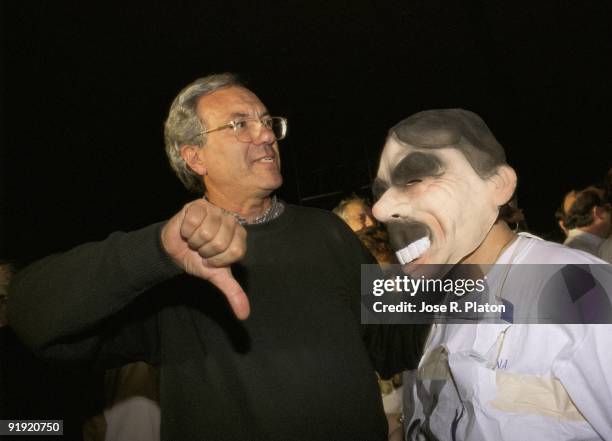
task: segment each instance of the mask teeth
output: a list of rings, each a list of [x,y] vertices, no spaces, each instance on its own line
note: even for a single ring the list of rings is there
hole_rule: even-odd
[[[426,236],[418,240],[397,251],[396,255],[400,264],[405,264],[410,262],[416,259],[422,255],[431,245],[430,238]]]
[[[404,265],[412,260],[411,255],[410,249],[406,247],[396,252],[396,255],[400,264]]]

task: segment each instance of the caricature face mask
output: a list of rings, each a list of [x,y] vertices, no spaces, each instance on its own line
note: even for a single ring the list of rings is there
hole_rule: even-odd
[[[496,171],[506,162],[503,149],[480,118],[471,112],[458,109],[447,109],[420,112],[401,122],[392,129],[383,151],[377,176],[374,186],[374,193],[378,200],[373,209],[374,216],[387,224],[391,241],[401,263],[408,264],[454,264],[460,262],[482,243],[498,216],[499,206],[507,202],[507,191],[500,195]]]

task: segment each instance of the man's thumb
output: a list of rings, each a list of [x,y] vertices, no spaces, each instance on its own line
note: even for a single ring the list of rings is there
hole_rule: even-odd
[[[216,286],[226,297],[236,317],[242,320],[248,318],[250,311],[249,301],[243,289],[233,276],[230,268],[219,268],[212,277],[209,278],[210,283]]]

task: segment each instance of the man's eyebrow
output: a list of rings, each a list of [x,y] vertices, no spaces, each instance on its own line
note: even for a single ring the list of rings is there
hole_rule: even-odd
[[[397,165],[391,174],[391,181],[393,185],[401,186],[406,184],[411,181],[427,177],[439,175],[443,169],[443,165],[440,159],[434,154],[422,152],[413,152],[404,157]]]
[[[242,112],[233,112],[232,114],[231,112],[230,118],[234,119],[235,118],[247,118],[251,116],[251,114]],[[271,115],[270,114],[269,111],[266,110],[266,111],[260,114],[259,113],[260,117],[267,116]]]

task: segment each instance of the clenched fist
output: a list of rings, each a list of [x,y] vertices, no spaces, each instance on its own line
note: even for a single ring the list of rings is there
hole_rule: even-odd
[[[246,251],[246,231],[233,216],[204,200],[200,199],[185,205],[182,210],[172,217],[164,227],[161,234],[162,244],[165,250],[178,266],[190,274],[207,280],[220,289],[227,298],[236,316],[240,319],[246,319],[250,311],[249,303],[245,293],[233,276],[229,266],[243,257]]]

